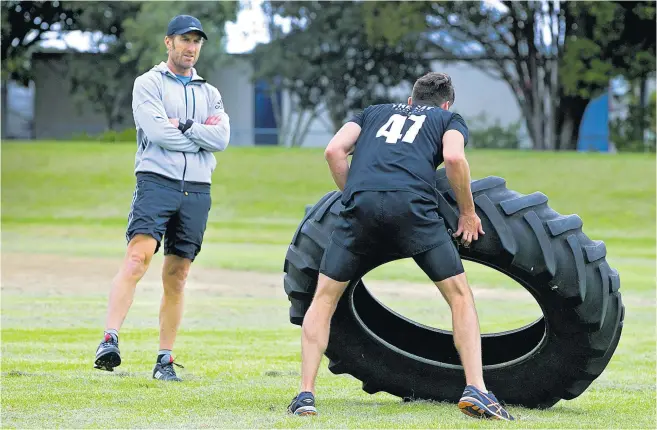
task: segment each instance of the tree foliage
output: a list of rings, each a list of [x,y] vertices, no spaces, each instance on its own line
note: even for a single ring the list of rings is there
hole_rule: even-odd
[[[470,1],[416,2],[380,2],[266,1],[262,7],[269,20],[271,43],[257,46],[253,54],[255,78],[267,81],[274,96],[284,90],[295,103],[274,104],[278,123],[288,144],[297,145],[303,142],[311,122],[327,111],[330,130],[336,130],[351,112],[381,101],[403,100],[415,78],[430,70],[431,59],[469,61],[486,73],[506,81],[518,101],[526,127],[536,149],[573,149],[577,142],[580,123],[589,100],[607,90],[610,78],[623,74],[639,96],[633,99],[631,125],[625,127],[636,141],[651,121],[647,113],[646,82],[655,72],[655,2],[643,1],[572,2],[558,1],[502,1],[492,8],[491,3]],[[146,2],[2,1],[2,80],[12,79],[27,84],[31,78],[30,57],[48,31],[90,31],[97,35],[93,44],[101,52],[92,68],[78,56],[71,55],[69,64],[74,98],[88,101],[107,118],[108,128],[123,122],[133,79],[167,57],[163,41],[167,22],[178,13],[194,14],[202,21],[210,39],[204,46],[198,71],[215,69],[223,59],[224,23],[236,17],[238,2],[166,2]]]
[[[234,19],[237,11],[237,2],[189,2],[167,3],[167,8],[158,2],[110,2],[98,1],[76,2],[69,1],[37,2],[3,2],[2,51],[2,64],[3,80],[8,78],[21,81],[26,85],[32,77],[29,58],[46,31],[87,31],[93,34],[92,50],[98,55],[79,55],[72,53],[66,56],[66,72],[71,82],[71,96],[81,106],[91,106],[106,117],[107,127],[111,129],[120,124],[130,115],[129,102],[134,79],[154,65],[167,59],[164,38],[168,22],[174,16],[180,13],[192,14],[201,20],[210,39],[203,49],[199,67],[214,68],[223,55],[224,25],[226,20]]]
[[[201,21],[204,31],[208,37],[203,46],[197,67],[199,71],[215,69],[223,59],[224,55],[225,36],[224,25],[226,21],[235,19],[237,11],[237,2],[230,1],[226,2],[187,1],[167,3],[167,7],[163,7],[161,2],[145,2],[136,13],[126,17],[123,23],[126,34],[124,38],[126,46],[125,54],[121,58],[121,62],[137,61],[137,69],[145,71],[161,61],[166,60],[167,53],[164,41],[167,26],[171,18],[179,14],[193,15]]]
[[[655,2],[568,2],[566,6],[569,28],[565,37],[565,48],[560,67],[560,83],[565,95],[578,95],[588,99],[595,95],[608,86],[610,78],[616,75],[622,75],[629,80],[645,77],[655,72]]]
[[[654,70],[655,31],[654,2],[527,2],[503,1],[500,8],[477,2],[367,2],[366,28],[371,41],[384,40],[391,43],[406,40],[435,58],[470,61],[484,71],[506,81],[514,93],[523,114],[530,136],[536,149],[573,149],[577,141],[579,125],[589,100],[606,89],[610,78],[618,73],[643,75]],[[394,25],[395,17],[403,17]]]
[[[2,82],[10,79],[27,85],[31,78],[30,55],[42,40],[46,32],[53,30],[59,30],[63,31],[74,30],[78,28],[78,18],[82,10],[81,3],[68,3],[56,1],[2,1],[2,8],[1,51],[2,73]]]
[[[126,33],[124,23],[126,19],[139,12],[142,4],[135,2],[87,2],[84,10],[78,17],[78,27],[85,30],[97,31],[91,47],[95,54],[86,55],[71,53],[67,55],[67,71],[71,86],[71,95],[78,108],[87,108],[90,102],[94,110],[104,115],[107,128],[111,130],[123,124],[131,115],[130,110],[125,107],[130,105],[132,84],[136,70],[136,61],[121,59],[128,50],[124,41]]]
[[[329,113],[331,131],[337,130],[350,113],[367,105],[389,101],[396,97],[401,100],[393,91],[394,87],[405,82],[409,83],[430,69],[421,52],[406,47],[403,42],[392,44],[382,42],[370,44],[364,31],[364,3],[360,2],[269,2],[264,5],[264,9],[271,22],[272,41],[268,44],[258,46],[255,52],[256,78],[264,79],[289,92],[299,102],[299,109],[310,113],[305,124],[299,124],[302,129],[324,109]],[[275,16],[289,19],[290,31],[284,32],[281,25],[275,22]],[[303,139],[296,138],[295,144],[302,143]]]

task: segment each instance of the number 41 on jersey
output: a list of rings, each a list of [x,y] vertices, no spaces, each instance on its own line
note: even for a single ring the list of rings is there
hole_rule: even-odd
[[[426,118],[426,115],[416,116],[418,115],[411,115],[408,117],[398,114],[394,114],[389,119],[377,132],[376,137],[386,137],[386,143],[392,144],[396,144],[399,139],[407,143],[413,143],[413,142],[420,130]],[[412,125],[402,137],[402,131],[407,120],[413,121]]]

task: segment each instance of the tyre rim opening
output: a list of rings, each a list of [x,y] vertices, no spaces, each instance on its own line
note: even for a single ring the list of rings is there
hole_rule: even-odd
[[[376,297],[373,293],[383,291],[379,287],[368,289],[366,276],[351,289],[349,298],[352,311],[365,332],[375,340],[395,350],[399,353],[419,360],[448,367],[460,366],[460,360],[454,344],[451,328],[451,313],[446,303],[436,288],[427,279],[426,284],[427,291],[434,287],[437,296],[429,299],[426,293],[422,295],[425,320],[428,305],[434,307],[437,312],[444,312],[439,325],[450,329],[433,327],[405,316],[384,303],[380,297]],[[498,272],[493,276],[506,278],[510,281],[519,285],[512,295],[515,299],[522,298],[522,304],[513,306],[523,306],[522,318],[514,318],[514,329],[508,329],[508,317],[505,324],[495,323],[482,323],[481,314],[479,320],[482,327],[482,354],[484,367],[489,369],[522,361],[542,346],[546,339],[547,328],[543,314],[538,304],[519,280]],[[465,262],[467,274],[475,272],[475,279],[483,274],[490,276],[494,270],[477,264]],[[474,297],[478,312],[482,307],[485,298]],[[413,307],[397,303],[396,307],[409,309]],[[495,332],[486,332],[487,327],[495,328]],[[512,309],[507,306],[502,312]],[[395,302],[388,297],[388,303]],[[438,318],[434,315],[432,321]],[[473,271],[474,266],[478,267]]]

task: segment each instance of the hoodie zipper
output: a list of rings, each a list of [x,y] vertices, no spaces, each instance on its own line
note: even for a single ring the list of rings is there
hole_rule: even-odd
[[[181,188],[181,192],[184,191],[184,184],[187,165],[187,160],[186,155],[183,151],[184,163],[184,168],[183,172]],[[187,90],[186,88],[187,84],[183,84],[184,88],[185,96],[185,106],[186,104],[185,112],[185,116],[187,119],[187,103],[188,105],[187,96]]]
[[[181,183],[181,192],[184,192],[184,184],[186,172],[187,164],[187,160],[186,155],[183,151],[182,154],[184,158],[184,166],[182,178]],[[187,84],[182,82],[176,77],[175,79],[182,83],[185,95],[185,118],[187,118],[188,103],[187,94]]]
[[[169,72],[169,75],[181,83],[183,86],[185,94],[185,116],[187,116],[188,105],[187,90],[187,85],[192,82],[193,76],[187,84],[180,81],[177,77],[173,75]],[[185,191],[184,190],[184,184],[186,172],[187,164],[187,160],[186,155],[183,151],[184,163],[183,176],[181,182],[181,192]],[[193,103],[193,108],[192,119],[195,115],[195,93],[192,87]],[[199,80],[197,81],[206,82],[203,80]]]
[[[193,87],[191,88],[193,99],[193,105],[192,120],[195,116],[195,110],[196,104],[195,93]]]

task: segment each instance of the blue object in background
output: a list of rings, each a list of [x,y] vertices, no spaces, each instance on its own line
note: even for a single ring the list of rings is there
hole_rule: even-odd
[[[609,152],[609,104],[608,94],[606,91],[604,94],[592,100],[586,108],[580,125],[579,136],[577,146],[577,151],[586,151]]]
[[[278,133],[277,126],[272,105],[272,101],[268,86],[265,81],[257,80],[254,86],[254,94],[255,98],[254,103],[254,143],[257,145],[277,145],[278,141]],[[281,96],[280,90],[277,94],[279,112],[281,108],[280,104]]]

